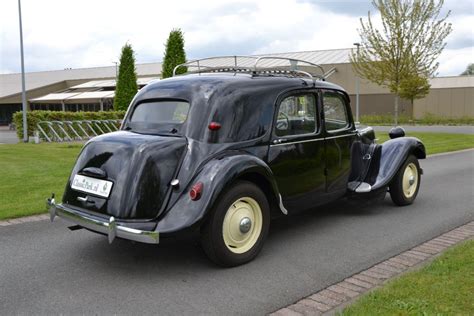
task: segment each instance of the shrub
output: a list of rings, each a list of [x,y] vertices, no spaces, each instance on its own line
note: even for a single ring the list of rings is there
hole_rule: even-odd
[[[110,111],[88,112],[75,112],[53,111],[28,111],[27,116],[28,135],[33,137],[34,131],[38,130],[37,124],[42,121],[69,121],[92,120],[102,120],[123,119],[126,111]],[[15,123],[19,139],[23,139],[22,111],[14,113],[13,118],[13,122]],[[69,127],[65,126],[65,129],[72,137],[73,133]],[[97,134],[101,133],[97,127],[92,127]],[[53,136],[51,132],[45,130],[50,137]]]

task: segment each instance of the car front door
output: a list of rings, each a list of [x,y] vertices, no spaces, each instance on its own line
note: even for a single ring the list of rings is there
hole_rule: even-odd
[[[324,126],[326,161],[326,192],[335,199],[346,193],[351,164],[351,147],[356,137],[356,133],[350,110],[348,97],[344,93],[334,90],[322,90],[322,97],[324,120]]]
[[[285,208],[291,211],[310,208],[320,203],[325,190],[324,161],[324,135],[321,126],[321,119],[318,94],[314,91],[296,91],[286,95],[279,99],[274,120],[273,131],[268,158],[268,163],[274,174]]]

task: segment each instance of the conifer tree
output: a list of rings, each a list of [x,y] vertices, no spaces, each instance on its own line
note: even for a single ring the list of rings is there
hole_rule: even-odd
[[[127,110],[128,106],[138,90],[137,81],[137,76],[135,68],[135,61],[134,52],[130,44],[126,43],[122,48],[117,82],[116,87],[114,102],[114,110]]]
[[[162,67],[162,79],[174,76],[173,75],[173,69],[178,65],[186,62],[186,56],[184,48],[184,41],[183,32],[179,29],[173,29],[170,33],[166,43],[165,54]],[[177,69],[176,74],[181,74],[187,71],[187,67],[181,67]]]

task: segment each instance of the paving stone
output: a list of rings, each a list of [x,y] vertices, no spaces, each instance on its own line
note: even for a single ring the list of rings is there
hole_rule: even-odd
[[[290,305],[288,308],[301,314],[307,316],[318,316],[322,314],[320,311],[314,308],[304,304],[296,303],[297,304]]]
[[[0,221],[0,226],[9,226],[10,224],[6,221]]]
[[[423,245],[413,248],[413,250],[422,252],[427,253],[433,255],[435,255],[439,253],[439,251],[430,247],[425,245]]]
[[[269,315],[272,316],[302,316],[302,314],[292,310],[288,308],[283,308]]]
[[[368,282],[363,281],[356,279],[352,277],[345,279],[346,282],[357,285],[358,286],[366,288],[364,289],[369,289],[373,287],[374,285]]]
[[[399,273],[396,272],[385,270],[378,267],[373,267],[368,270],[372,272],[373,272],[386,276],[386,278],[389,278],[394,276]]]
[[[362,293],[366,291],[366,288],[349,283],[350,282],[342,281],[344,282],[337,283],[337,285],[353,291],[360,293]]]
[[[435,244],[431,242],[428,242],[425,244],[424,245],[432,248],[436,250],[441,251],[445,250],[447,247],[443,245],[443,246]]]
[[[392,266],[402,271],[402,272],[406,270],[408,268],[407,266],[393,261],[387,260],[383,262],[386,265]]]
[[[397,256],[390,259],[389,260],[403,264],[410,267],[414,266],[416,263],[410,260],[407,260],[398,256]]]
[[[319,311],[320,312],[325,312],[331,309],[331,307],[323,303],[319,302],[309,299],[302,299],[304,300],[300,300],[297,304],[303,304],[313,308]]]
[[[439,237],[432,240],[438,242],[449,245],[451,245],[449,246],[457,244],[457,241],[456,241],[449,239],[441,237]]]
[[[413,261],[417,262],[418,263],[425,260],[427,258],[424,256],[422,256],[407,252],[404,252],[404,253],[400,255],[404,258],[413,259]]]
[[[388,276],[384,275],[386,274],[381,274],[373,271],[367,270],[360,273],[360,274],[369,276],[370,277],[378,279],[382,281],[383,280],[388,279]]]
[[[428,258],[432,257],[431,254],[429,254],[421,252],[415,250],[411,250],[406,252],[412,254],[417,255],[424,258],[424,259],[428,259]]]
[[[359,293],[337,285],[333,285],[327,288],[330,290],[344,295],[345,295],[350,298],[358,297]]]
[[[344,295],[337,292],[332,291],[328,289],[325,289],[317,293],[325,297],[327,297],[334,300],[339,302],[342,303],[348,300],[348,297]]]
[[[447,242],[448,242],[454,245],[455,244],[456,244],[460,241],[444,236],[442,236],[435,239],[440,240]]]
[[[448,242],[444,242],[437,240],[431,240],[430,243],[432,244],[439,245],[439,246],[447,248],[452,246],[454,244],[446,243]]]
[[[376,268],[381,269],[385,271],[389,271],[396,274],[400,273],[404,271],[404,269],[397,268],[387,264],[384,262],[381,263],[374,266]]]
[[[317,293],[310,296],[309,295],[309,299],[322,303],[328,306],[333,307],[340,305],[343,302],[330,298],[319,293]]]
[[[382,279],[381,281],[380,279],[365,275],[363,275],[359,273],[360,274],[354,275],[351,277],[356,279],[364,281],[374,285],[374,286],[379,284],[382,283]]]

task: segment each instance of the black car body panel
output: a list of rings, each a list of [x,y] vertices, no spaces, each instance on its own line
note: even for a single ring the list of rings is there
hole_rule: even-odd
[[[86,144],[80,154],[71,175],[63,197],[63,203],[69,206],[87,209],[95,213],[113,216],[118,219],[152,219],[157,217],[166,204],[169,187],[169,183],[177,172],[178,167],[186,148],[186,139],[182,137],[167,137],[155,135],[145,135],[124,131],[119,131],[97,137]],[[113,182],[113,187],[110,196],[106,198],[98,196],[89,195],[87,201],[77,199],[85,194],[72,189],[70,184],[76,174],[88,175],[87,169],[96,168],[106,173],[105,179]]]

